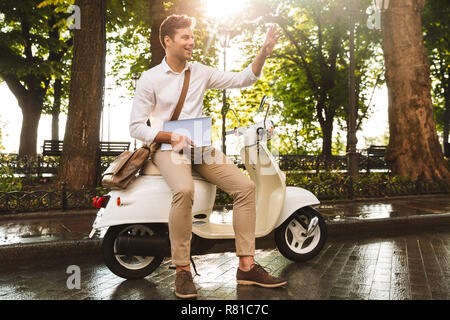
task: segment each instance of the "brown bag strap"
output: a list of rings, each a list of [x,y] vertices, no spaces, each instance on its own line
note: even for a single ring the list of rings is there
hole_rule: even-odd
[[[189,85],[190,75],[190,69],[186,69],[184,79],[182,91],[178,102],[174,112],[170,121],[177,120],[181,112],[187,93]]]

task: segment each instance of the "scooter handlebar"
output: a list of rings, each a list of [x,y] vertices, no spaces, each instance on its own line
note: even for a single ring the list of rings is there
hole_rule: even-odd
[[[226,131],[225,134],[226,135],[234,134],[236,135],[240,135],[244,134],[245,130],[246,130],[250,127],[237,127],[231,130]]]
[[[224,135],[229,135],[234,134],[239,136],[240,135],[244,135],[246,131],[252,128],[252,129],[256,129],[258,131],[257,134],[259,134],[261,130],[266,131],[271,136],[274,129],[274,128],[273,124],[271,120],[267,120],[269,121],[266,121],[267,128],[264,128],[264,123],[262,122],[243,127],[235,127],[234,129],[226,131]]]

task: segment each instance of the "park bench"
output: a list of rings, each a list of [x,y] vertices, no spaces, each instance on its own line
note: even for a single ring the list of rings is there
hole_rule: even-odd
[[[42,147],[42,155],[45,156],[60,156],[63,148],[63,141],[61,140],[44,140],[44,143]]]
[[[115,156],[119,155],[123,152],[129,150],[130,142],[100,142],[100,156]]]
[[[123,152],[129,150],[130,142],[105,142],[101,141],[99,146],[100,156],[115,156],[119,155]],[[44,143],[42,147],[42,156],[60,156],[62,152],[63,148],[63,140],[44,140]]]
[[[371,158],[382,158],[384,159],[387,146],[380,146],[372,145],[367,148],[367,172],[370,172],[371,162]]]

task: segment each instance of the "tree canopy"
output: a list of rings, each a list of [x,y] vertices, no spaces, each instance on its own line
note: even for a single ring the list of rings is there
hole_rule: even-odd
[[[253,87],[233,92],[225,105],[236,110],[243,124],[252,120],[251,115],[263,95],[273,95],[274,107],[272,111],[276,118],[282,142],[280,153],[315,153],[328,157],[335,153],[345,153],[345,140],[336,129],[346,131],[348,127],[349,75],[349,15],[353,13],[355,21],[355,56],[356,64],[357,128],[361,130],[362,122],[370,116],[374,88],[385,82],[381,46],[381,31],[366,28],[371,0],[344,2],[336,0],[322,1],[300,0],[248,0],[248,7],[223,21],[217,21],[207,14],[204,0],[108,0],[106,10],[106,33],[108,65],[106,76],[115,80],[115,85],[127,88],[131,98],[134,91],[133,80],[146,70],[159,63],[164,55],[159,40],[159,25],[164,18],[173,13],[190,15],[197,19],[194,33],[196,41],[193,60],[219,68],[219,40],[221,28],[227,28],[232,38],[239,40],[244,63],[238,70],[248,65],[259,51],[269,24],[276,23],[284,34],[266,63],[263,75]],[[33,155],[36,151],[37,127],[41,113],[52,114],[56,122],[59,113],[64,112],[69,103],[70,71],[72,67],[73,32],[67,29],[68,8],[75,0],[24,0],[20,1],[0,1],[0,80],[5,82],[16,97],[24,116],[22,126],[20,155]],[[448,30],[449,4],[444,0],[426,1],[422,16],[423,37],[430,63],[432,94],[437,130],[443,133],[444,142],[448,142],[450,114],[449,98],[450,84],[449,66],[450,62]],[[204,112],[213,116],[215,129],[219,127],[219,119],[227,114],[222,108],[222,91],[212,90],[205,93]],[[229,117],[233,125],[237,125],[236,119]]]
[[[61,80],[61,90],[67,87],[67,61],[65,57],[73,43],[70,33],[64,32],[62,28],[58,23],[67,15],[63,12],[56,11],[54,6],[39,7],[40,1],[36,0],[25,0],[20,2],[0,1],[0,76],[6,83],[17,99],[23,115],[22,127],[19,152],[20,155],[36,155],[36,149],[37,129],[41,113],[50,109],[50,95],[52,83],[57,79]],[[60,96],[64,96],[66,92],[62,92]]]
[[[264,34],[266,27],[264,23],[277,23],[283,31],[284,36],[265,68],[265,75],[258,87],[261,91],[272,92],[280,115],[280,122],[285,130],[285,151],[294,153],[311,152],[310,146],[321,151],[322,155],[330,157],[333,149],[342,151],[343,144],[333,143],[332,136],[336,123],[345,131],[347,127],[348,99],[348,50],[349,10],[339,1],[315,2],[307,1],[254,0],[247,20],[258,21],[244,26],[247,34],[247,45],[244,50],[249,52],[249,62],[256,54],[259,43],[251,40]],[[356,68],[358,112],[358,129],[363,119],[367,118],[371,96],[374,87],[380,83],[381,67],[377,66],[381,61],[380,46],[380,34],[366,28],[367,15],[366,10],[371,1],[355,2],[354,12],[356,19]],[[321,148],[314,143],[318,138],[322,140]],[[242,90],[243,94],[249,95],[251,90]],[[250,95],[249,99],[256,100]]]

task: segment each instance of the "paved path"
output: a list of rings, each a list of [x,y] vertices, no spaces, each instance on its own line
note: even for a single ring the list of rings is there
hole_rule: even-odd
[[[305,263],[293,263],[282,256],[274,249],[257,249],[257,261],[261,264],[269,267],[274,274],[286,276],[289,284],[284,287],[275,289],[268,289],[250,286],[238,286],[235,281],[235,275],[238,259],[233,252],[217,253],[194,257],[200,276],[194,279],[199,290],[199,299],[205,300],[226,299],[232,300],[261,299],[291,299],[295,300],[314,299],[446,299],[450,299],[450,231],[447,226],[424,232],[418,232],[408,235],[361,240],[349,239],[337,239],[327,242],[321,253],[313,259]],[[70,256],[53,259],[24,260],[0,266],[0,299],[59,299],[176,299],[173,292],[174,271],[168,268],[171,260],[167,260],[153,274],[141,280],[128,281],[113,275],[103,264],[100,255]],[[80,289],[67,289],[68,276],[72,276],[66,272],[70,265],[79,266],[81,273]]]

